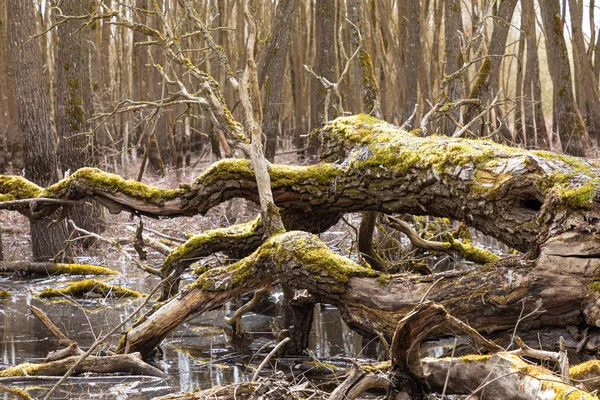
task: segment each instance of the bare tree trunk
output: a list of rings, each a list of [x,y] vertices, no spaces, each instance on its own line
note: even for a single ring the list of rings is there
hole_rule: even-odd
[[[413,113],[419,97],[419,86],[418,81],[421,56],[421,18],[420,14],[421,8],[421,0],[409,0],[406,9],[406,14],[399,17],[408,21],[406,27],[407,31],[406,36],[404,82],[404,99],[402,115],[402,119],[403,123],[407,121]],[[414,122],[408,125],[409,128],[416,126]]]
[[[550,148],[549,139],[542,107],[542,98],[539,59],[537,51],[536,17],[534,5],[534,0],[522,0],[522,18],[525,18],[525,32],[527,36],[527,45],[526,66],[523,91],[525,98],[530,104],[526,104],[524,112],[525,118],[524,125],[527,148],[538,148],[546,150]]]
[[[559,136],[564,153],[579,156],[585,156],[585,144],[588,139],[588,133],[577,107],[573,94],[572,77],[566,44],[563,34],[563,21],[555,17],[561,13],[558,0],[540,0],[542,18],[546,40],[546,44],[548,63],[553,84],[553,134]]]
[[[336,28],[334,23],[335,19],[335,0],[317,0],[315,7],[315,42],[316,40],[315,70],[316,74],[334,82],[335,70],[336,63],[335,58]],[[315,96],[315,109],[311,111],[311,128],[315,128],[321,126],[324,121],[325,111],[325,99],[328,91],[323,87],[321,83],[313,79],[311,82],[311,96]],[[330,120],[335,118],[334,109],[330,103],[327,113]]]
[[[569,6],[571,18],[572,42],[573,40],[574,66],[580,70],[576,75],[576,82],[580,82],[578,100],[578,104],[582,117],[586,124],[590,136],[596,140],[600,140],[600,99],[598,89],[598,81],[594,74],[593,67],[587,54],[582,24],[583,12],[583,0],[569,0]]]
[[[281,0],[277,6],[277,10],[271,23],[271,34],[261,56],[258,68],[260,85],[260,73],[264,74],[263,80],[264,84],[265,98],[264,102],[265,108],[262,130],[266,137],[265,156],[269,161],[274,161],[279,134],[284,86],[284,77],[286,69],[286,63],[290,41],[290,36],[297,7],[297,0]],[[261,62],[263,70],[261,70]]]
[[[91,92],[89,53],[89,35],[87,29],[80,29],[80,25],[73,21],[69,21],[58,26],[58,45],[56,91],[56,123],[59,136],[58,156],[59,168],[62,173],[73,172],[82,167],[92,167],[97,165],[97,155],[94,146],[93,134],[89,133],[91,127],[88,121],[93,114],[93,108]],[[90,206],[80,206],[74,207],[72,217],[78,226],[92,232],[101,232],[104,228],[102,210],[99,204],[94,203]],[[88,10],[86,4],[77,0],[66,0],[61,2],[61,10],[66,15],[85,15]]]
[[[8,1],[7,8],[9,45],[14,66],[16,94],[20,132],[24,150],[25,176],[40,185],[46,186],[58,180],[58,170],[54,139],[51,131],[50,110],[42,68],[42,61],[39,44],[36,40],[30,40],[35,34],[33,3]],[[67,233],[65,222],[52,223],[52,217],[38,220],[30,220],[33,256],[36,261],[46,261],[52,259],[64,250]]]
[[[460,33],[462,30],[462,23],[461,5],[459,0],[445,0],[445,19],[444,23],[445,33],[445,54],[446,66],[445,75],[449,76],[456,72],[463,64],[463,57],[460,48]],[[449,83],[447,91],[448,101],[450,102],[458,100],[464,97],[463,89],[464,85],[462,76],[454,79]],[[443,133],[449,136],[453,134],[457,127],[449,118],[443,128]],[[456,107],[449,112],[451,117],[456,121],[460,121],[460,109]]]

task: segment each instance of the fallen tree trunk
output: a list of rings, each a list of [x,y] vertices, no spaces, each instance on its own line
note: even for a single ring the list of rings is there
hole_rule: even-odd
[[[289,232],[270,239],[251,255],[229,267],[208,271],[127,334],[126,352],[135,351],[147,354],[162,340],[167,333],[195,313],[219,307],[230,297],[253,291],[262,286],[271,285],[280,280],[297,289],[307,289],[318,301],[336,305],[347,323],[352,327],[370,335],[382,335],[390,340],[399,321],[425,298],[442,304],[454,315],[465,316],[472,328],[489,333],[513,328],[521,316],[535,311],[540,301],[544,310],[528,321],[528,329],[550,326],[576,325],[585,323],[600,327],[598,282],[594,281],[600,272],[600,264],[596,258],[600,253],[600,243],[594,242],[593,236],[574,236],[570,233],[552,239],[542,246],[540,254],[535,262],[527,262],[520,258],[507,262],[500,262],[483,270],[453,271],[426,276],[416,276],[409,274],[385,275],[359,265],[330,251],[316,236],[303,232]]]
[[[166,377],[166,374],[157,368],[150,365],[142,361],[139,354],[129,354],[125,355],[120,355],[100,357],[96,356],[90,356],[80,363],[74,372],[76,374],[89,372],[96,373],[125,373],[135,375]],[[71,367],[76,362],[80,359],[80,356],[74,356],[55,361],[51,361],[41,364],[26,363],[0,371],[0,377],[29,376],[63,376]]]
[[[340,164],[327,163],[306,167],[271,165],[269,170],[275,202],[281,209],[288,228],[317,232],[327,228],[343,213],[359,211],[373,211],[445,217],[463,221],[517,249],[527,251],[566,224],[584,222],[583,214],[594,209],[599,173],[598,168],[586,160],[538,151],[527,151],[486,141],[431,136],[423,138],[414,136],[394,126],[368,116],[341,117],[320,130],[319,136],[322,146],[321,159],[344,161]],[[170,217],[203,214],[216,205],[235,197],[258,201],[255,178],[248,160],[225,160],[216,163],[190,184],[182,185],[177,189],[161,189],[89,168],[78,170],[68,178],[43,190],[19,177],[0,176],[0,194],[4,200],[35,199],[39,204],[12,202],[0,203],[0,207],[19,211],[34,217],[49,214],[58,204],[45,204],[43,200],[76,201],[89,197],[97,199],[114,212],[125,210],[153,217]]]
[[[0,274],[13,273],[38,274],[45,275],[56,275],[60,274],[75,275],[118,275],[117,271],[104,267],[85,264],[72,264],[52,263],[23,261],[18,261],[14,262],[0,262]]]
[[[339,118],[320,130],[322,160],[340,161],[307,167],[270,166],[271,183],[276,204],[280,206],[287,226],[312,231],[320,231],[331,225],[342,213],[355,211],[424,214],[461,220],[521,251],[532,251],[533,260],[502,261],[483,270],[452,272],[425,277],[405,275],[386,276],[364,268],[329,251],[316,237],[300,232],[290,232],[272,238],[243,260],[228,267],[208,272],[130,332],[127,338],[126,352],[139,350],[145,355],[173,328],[194,313],[219,306],[225,299],[282,281],[297,289],[306,289],[321,301],[337,305],[348,323],[361,331],[391,337],[398,321],[425,297],[444,304],[455,316],[466,316],[474,328],[491,332],[514,327],[522,312],[529,314],[541,300],[545,312],[528,322],[530,328],[585,323],[600,327],[598,306],[600,244],[596,240],[600,219],[596,204],[599,169],[589,161],[545,152],[525,151],[485,141],[440,137],[417,137],[368,116]],[[37,196],[33,202],[49,198],[55,201],[78,201],[87,197],[99,199],[113,211],[125,210],[156,217],[201,214],[234,196],[258,201],[255,178],[248,160],[225,160],[215,164],[190,184],[174,189],[159,189],[93,169],[81,169],[70,177],[46,189],[15,190],[28,183],[12,177],[0,177],[0,193],[15,199]],[[57,204],[9,203],[2,206],[37,215],[52,210]],[[218,241],[209,241],[204,251],[215,250]]]

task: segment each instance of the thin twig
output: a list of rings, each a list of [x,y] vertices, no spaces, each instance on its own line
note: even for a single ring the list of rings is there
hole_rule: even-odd
[[[261,371],[272,357],[284,344],[291,340],[289,337],[287,337],[277,344],[274,348],[265,358],[261,363],[253,375],[251,382],[255,382],[258,378],[259,374]]]

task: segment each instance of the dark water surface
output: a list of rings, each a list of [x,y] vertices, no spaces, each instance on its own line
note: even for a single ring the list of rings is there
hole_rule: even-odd
[[[224,315],[232,313],[238,306],[231,301],[223,309],[205,313],[188,321],[168,336],[162,346],[165,355],[158,365],[170,375],[168,379],[144,378],[125,379],[121,377],[77,378],[69,380],[53,396],[58,399],[145,399],[180,391],[190,391],[247,380],[253,374],[253,369],[273,346],[280,327],[280,294],[276,292],[260,304],[257,313],[249,313],[242,318],[246,336],[242,345],[234,345],[228,333],[228,325],[224,323]],[[48,352],[62,348],[39,320],[26,308],[31,305],[41,308],[56,325],[71,339],[77,341],[82,348],[87,348],[99,337],[121,322],[140,305],[143,299],[112,300],[99,298],[80,300],[63,299],[51,301],[41,300],[36,293],[47,287],[63,287],[82,278],[60,276],[43,278],[30,278],[0,277],[0,288],[9,290],[13,296],[0,302],[0,369],[26,362],[42,362]],[[361,337],[353,332],[342,322],[337,309],[321,304],[316,310],[310,348],[318,357],[359,356],[363,348]],[[122,275],[112,279],[101,278],[111,284],[119,284],[148,294],[159,280],[123,263],[108,266],[122,270]],[[34,397],[42,396],[53,385],[53,381],[9,384],[22,387]],[[111,339],[110,344],[113,350],[120,337],[120,333]],[[288,366],[280,366],[286,373],[299,374]],[[79,262],[94,263],[95,259],[80,259]],[[0,399],[9,397],[0,393]],[[261,354],[255,354],[261,348]]]

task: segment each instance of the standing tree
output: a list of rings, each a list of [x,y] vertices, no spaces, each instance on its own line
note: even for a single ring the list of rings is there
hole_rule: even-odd
[[[567,48],[563,33],[563,22],[560,16],[560,9],[559,0],[540,0],[541,11],[548,57],[548,64],[553,85],[553,135],[558,135],[564,152],[572,155],[585,156],[584,143],[588,138],[588,133],[578,110],[573,93],[572,76],[569,61]]]
[[[97,165],[93,136],[88,133],[90,129],[88,121],[93,114],[93,109],[90,78],[89,37],[89,31],[81,26],[77,21],[67,20],[58,25],[58,50],[56,75],[56,124],[59,137],[58,150],[58,157],[59,169],[62,174],[73,172],[82,167]],[[83,205],[75,207],[72,217],[78,226],[91,231],[101,231],[103,226],[101,208],[97,203],[91,206]],[[60,10],[67,15],[81,16],[86,15],[87,9],[86,3],[78,0],[62,0]]]
[[[528,148],[534,148],[549,149],[550,147],[546,124],[542,107],[542,91],[540,77],[540,72],[539,59],[537,50],[536,17],[534,5],[534,0],[522,0],[522,17],[524,20],[524,34],[526,34],[526,61],[523,92],[524,99],[530,101],[531,105],[525,105],[524,110],[524,125],[526,144]]]
[[[264,89],[265,94],[264,103],[264,117],[262,123],[262,130],[266,136],[265,157],[270,161],[274,161],[281,118],[282,103],[284,87],[284,77],[286,69],[286,62],[290,40],[290,35],[297,5],[297,0],[280,0],[271,23],[270,35],[262,52],[258,65],[259,83]]]
[[[14,76],[19,128],[24,153],[25,177],[38,185],[47,186],[58,180],[58,167],[54,140],[51,129],[50,111],[46,86],[42,69],[42,60],[39,45],[35,37],[35,20],[32,2],[7,1],[8,32],[9,46],[14,67]],[[50,217],[30,220],[33,259],[40,261],[53,259],[64,250],[67,236],[66,222],[56,222]]]
[[[600,99],[598,89],[598,81],[594,74],[593,67],[590,59],[587,54],[583,30],[583,0],[569,0],[569,6],[571,18],[571,26],[573,47],[574,65],[576,69],[575,80],[578,90],[575,91],[578,93],[577,99],[579,110],[587,126],[590,135],[597,140],[600,138]]]
[[[399,16],[409,22],[406,24],[407,35],[405,54],[405,58],[406,62],[404,72],[404,99],[402,117],[402,121],[407,121],[413,113],[418,99],[418,90],[419,64],[421,49],[421,41],[420,0],[409,0],[407,6],[405,15]],[[409,123],[409,127],[414,126]]]

